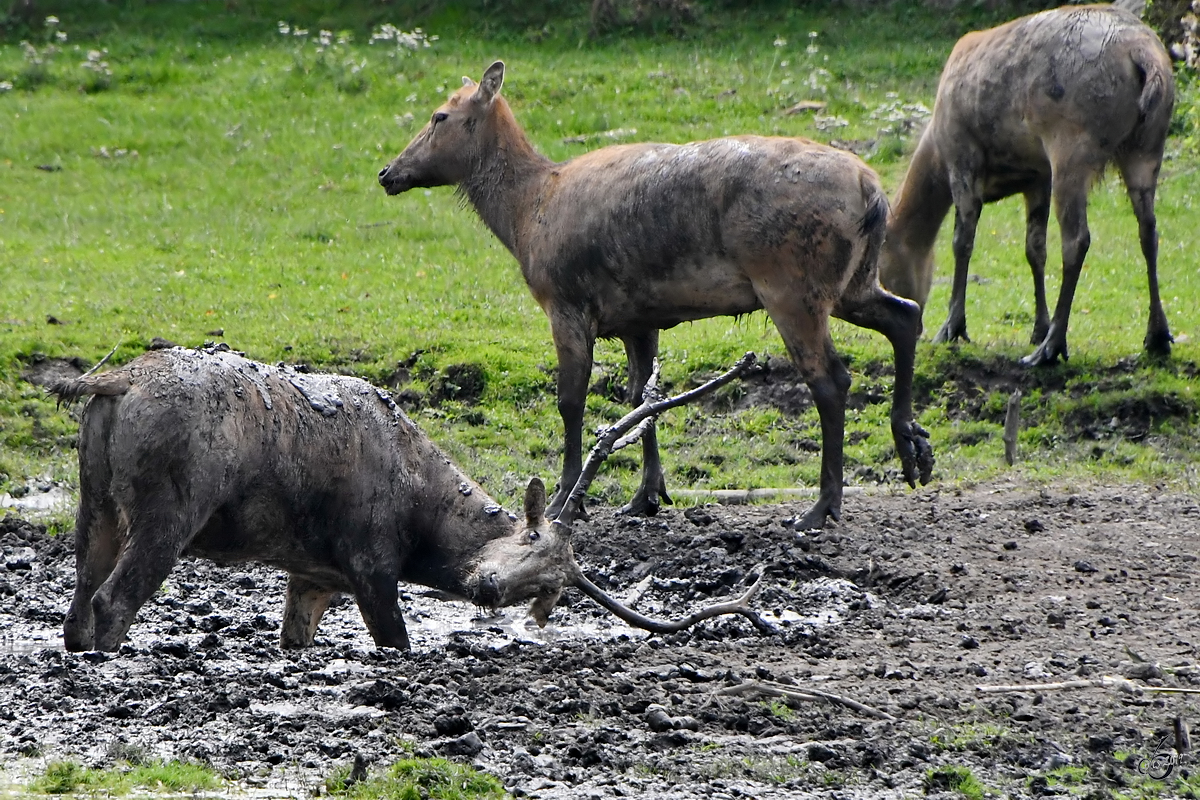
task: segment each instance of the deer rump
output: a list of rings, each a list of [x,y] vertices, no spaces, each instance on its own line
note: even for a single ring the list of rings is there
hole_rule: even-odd
[[[1160,298],[1157,274],[1158,247],[1154,201],[1175,94],[1169,55],[1153,31],[1131,14],[1109,5],[1070,6],[1026,16],[992,29],[967,34],[956,45],[943,69],[932,116],[895,198],[879,270],[885,286],[925,306],[933,279],[933,250],[940,224],[952,206],[955,210],[953,249],[955,264],[948,317],[934,341],[967,339],[965,297],[976,230],[983,205],[1017,194],[1024,195],[1027,213],[1026,254],[1034,282],[1035,319],[1030,340],[1037,349],[1021,361],[1030,366],[1068,358],[1067,331],[1072,301],[1091,239],[1087,221],[1088,191],[1110,162],[1118,166],[1139,224],[1139,239],[1148,274],[1150,310],[1144,346],[1153,355],[1168,356],[1172,340]],[[1044,284],[1047,225],[1053,203],[1062,235],[1062,284],[1053,317],[1049,313]]]

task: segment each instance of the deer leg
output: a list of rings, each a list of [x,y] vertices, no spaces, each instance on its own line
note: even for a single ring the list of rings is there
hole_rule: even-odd
[[[820,418],[822,434],[822,457],[818,500],[795,525],[800,530],[822,528],[827,518],[841,519],[844,422],[846,402],[851,378],[829,335],[828,309],[802,301],[798,309],[796,297],[801,296],[801,288],[786,282],[776,286],[761,278],[755,281],[755,289],[763,305],[774,322],[798,371],[809,387]]]
[[[158,514],[132,513],[126,540],[115,566],[91,599],[95,635],[93,645],[97,650],[114,651],[118,649],[139,610],[168,577],[187,541],[193,533],[173,511],[165,511]]]
[[[281,648],[302,648],[311,646],[320,620],[327,609],[334,593],[315,583],[296,575],[290,575],[287,586],[280,641]]]
[[[98,502],[92,497],[86,487],[81,487],[81,497],[76,519],[75,536],[76,580],[73,598],[64,621],[64,640],[66,649],[72,651],[92,650],[95,646],[95,619],[92,600],[98,588],[111,574],[115,567],[119,550],[117,535],[118,524],[113,510],[108,503]]]
[[[848,308],[840,307],[833,314],[853,324],[883,333],[892,345],[894,354],[895,377],[891,418],[891,426],[898,457],[901,461],[903,474],[910,486],[915,488],[917,481],[926,485],[931,477],[934,459],[927,432],[913,419],[912,394],[916,342],[920,334],[921,322],[921,309],[914,302],[900,298],[877,288],[869,297]]]
[[[1151,356],[1166,357],[1170,355],[1173,340],[1161,302],[1157,272],[1158,241],[1154,204],[1160,160],[1145,158],[1121,162],[1120,166],[1130,200],[1139,225],[1140,244],[1147,266],[1150,300],[1150,307],[1147,331],[1144,341],[1144,348]]]
[[[410,646],[405,624],[398,603],[397,572],[381,565],[367,573],[356,572],[349,575],[360,612],[377,647],[390,647],[402,650],[409,650]]]
[[[1057,215],[1062,238],[1063,278],[1058,301],[1045,339],[1033,353],[1021,359],[1020,363],[1026,366],[1048,365],[1054,363],[1060,355],[1064,361],[1069,358],[1066,335],[1072,303],[1084,261],[1090,245],[1090,234],[1087,222],[1087,191],[1092,175],[1086,168],[1068,164],[1061,170],[1055,164],[1054,195]]]
[[[631,502],[621,509],[622,513],[637,515],[653,516],[658,512],[661,503],[674,504],[666,491],[664,474],[662,469],[655,427],[652,422],[642,435],[643,467],[641,483]],[[635,409],[643,400],[642,393],[652,371],[654,358],[657,354],[659,333],[656,329],[649,333],[630,336],[624,338],[629,368],[628,396]]]
[[[948,318],[934,338],[934,343],[944,343],[960,339],[969,341],[965,313],[965,300],[969,271],[969,264],[973,251],[974,241],[982,204],[978,198],[963,189],[955,193],[954,201],[956,210],[952,247],[955,260],[955,266]]]
[[[547,519],[555,519],[565,504],[581,473],[582,467],[582,433],[588,383],[593,363],[594,336],[589,335],[583,325],[566,319],[551,317],[551,325],[558,361],[557,402],[564,429],[564,449],[562,473],[558,487],[547,509]],[[581,518],[586,518],[581,508]]]
[[[1050,207],[1050,187],[1042,185],[1025,193],[1027,223],[1026,228],[1025,253],[1033,278],[1035,301],[1035,319],[1030,343],[1037,346],[1045,339],[1049,326],[1049,316],[1045,288],[1046,238]]]

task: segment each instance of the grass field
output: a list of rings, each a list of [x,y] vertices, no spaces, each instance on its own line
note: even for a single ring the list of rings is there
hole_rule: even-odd
[[[189,346],[219,339],[259,360],[299,362],[389,383],[403,362],[416,392],[443,395],[452,365],[478,364],[486,381],[479,402],[425,402],[413,417],[469,471],[508,503],[531,473],[555,477],[561,452],[549,325],[525,288],[514,260],[448,188],[386,198],[375,178],[465,73],[476,78],[495,57],[508,62],[504,92],[538,149],[560,161],[615,140],[685,141],[747,131],[854,142],[892,190],[898,182],[945,56],[961,33],[1002,19],[979,11],[936,11],[905,4],[866,10],[764,3],[752,12],[711,4],[680,34],[647,26],[589,38],[585,3],[443,3],[412,13],[404,5],[291,3],[286,13],[259,3],[138,3],[73,5],[51,27],[9,32],[0,50],[0,126],[0,491],[41,475],[73,482],[73,418],[18,377],[34,353],[96,361],[115,346],[114,363],[132,359],[156,336]],[[1176,137],[1159,188],[1160,275],[1176,347],[1170,363],[1150,366],[1138,358],[1146,320],[1146,284],[1133,217],[1119,181],[1111,175],[1091,195],[1092,246],[1070,326],[1071,363],[1025,375],[1013,364],[1028,348],[1033,298],[1023,254],[1024,211],[1017,200],[987,208],[981,223],[967,302],[972,344],[946,348],[923,342],[918,353],[919,419],[931,430],[941,481],[985,479],[1005,470],[999,436],[1005,398],[1014,381],[1025,388],[1022,474],[1035,479],[1104,477],[1194,484],[1198,418],[1194,379],[1200,323],[1200,274],[1195,270],[1197,154]],[[663,421],[668,486],[725,488],[816,484],[819,457],[796,444],[818,433],[815,411],[794,419],[766,407],[721,415],[691,407]],[[663,336],[664,377],[674,387],[728,365],[745,350],[783,355],[782,343],[762,313],[683,325]],[[868,402],[848,419],[847,477],[874,481],[895,467],[884,403]],[[857,390],[890,396],[889,349],[882,337],[838,323],[834,340],[850,360]],[[637,482],[635,457],[615,457],[594,490],[615,502]],[[950,222],[939,242],[939,277],[924,324],[935,331],[946,311]],[[620,346],[605,342],[597,349],[598,376],[624,376]],[[597,394],[589,398],[589,426],[622,413],[621,405]],[[370,38],[385,22],[419,34],[407,44]],[[1052,226],[1049,291],[1058,292],[1057,230]],[[826,101],[820,113],[785,114],[799,100]]]

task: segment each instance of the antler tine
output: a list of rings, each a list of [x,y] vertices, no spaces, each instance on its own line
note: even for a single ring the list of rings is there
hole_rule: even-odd
[[[648,426],[650,421],[666,410],[691,402],[744,375],[757,365],[757,355],[748,351],[728,371],[693,389],[666,399],[654,399],[659,395],[656,388],[648,393],[644,390],[642,404],[608,428],[599,432],[599,440],[586,459],[578,479],[556,520],[568,526],[578,517],[589,487],[604,460],[614,451],[634,442]],[[657,358],[648,386],[656,386],[659,372]],[[625,437],[634,428],[638,429]]]
[[[632,626],[658,633],[678,632],[699,622],[720,615],[739,614],[745,617],[762,633],[771,634],[777,632],[749,604],[762,588],[765,576],[761,574],[750,588],[735,600],[704,607],[679,620],[665,621],[650,618],[628,607],[606,593],[584,575],[581,570],[577,570],[574,584],[579,590],[616,616]]]

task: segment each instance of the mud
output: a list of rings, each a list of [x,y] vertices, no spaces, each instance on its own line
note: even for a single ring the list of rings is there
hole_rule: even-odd
[[[476,619],[472,608],[414,590],[403,596],[415,651],[375,650],[351,599],[340,599],[322,623],[313,649],[282,652],[277,646],[284,576],[252,564],[233,569],[184,560],[140,614],[121,652],[70,654],[61,649],[61,625],[74,579],[72,543],[10,515],[0,525],[0,762],[10,783],[68,756],[93,767],[150,757],[198,759],[260,794],[308,796],[335,769],[361,756],[377,768],[409,752],[470,760],[502,778],[515,795],[549,798],[899,797],[948,791],[941,767],[964,766],[986,785],[1021,797],[1058,793],[1064,766],[1076,767],[1075,795],[1123,791],[1146,779],[1137,769],[1179,717],[1195,723],[1198,695],[1098,688],[1006,694],[981,694],[976,687],[1122,675],[1147,688],[1200,688],[1197,549],[1200,509],[1198,498],[1124,486],[1056,488],[998,484],[970,489],[847,496],[844,520],[813,536],[789,529],[804,503],[667,510],[653,520],[624,519],[599,506],[576,533],[577,551],[594,579],[622,595],[653,575],[638,609],[663,616],[740,591],[764,568],[769,578],[758,603],[779,630],[765,638],[740,618],[723,618],[665,638],[632,631],[571,590],[544,631],[530,625],[520,610],[502,618]],[[838,705],[723,693],[754,680],[832,691],[894,717],[894,722]],[[1168,782],[1193,773],[1196,756],[1184,752]]]

